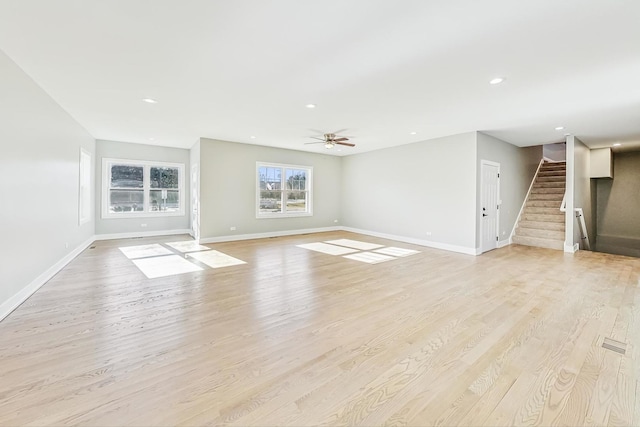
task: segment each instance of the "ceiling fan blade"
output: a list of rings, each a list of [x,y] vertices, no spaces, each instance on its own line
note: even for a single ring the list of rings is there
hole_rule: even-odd
[[[355,147],[355,144],[351,143],[339,142],[335,142],[335,144],[343,145],[346,146]]]
[[[341,138],[336,138],[331,141],[338,142],[343,141],[347,141],[350,139],[345,137],[339,137]]]
[[[341,129],[333,132],[330,133],[336,135],[349,129]]]
[[[323,139],[322,141],[314,142],[303,143],[305,144],[303,145],[316,144],[325,143],[325,142]]]
[[[321,141],[323,141],[324,143],[325,139],[324,138],[314,137],[316,136],[312,136],[309,138],[315,139]]]
[[[325,133],[326,132],[316,129],[307,129],[310,131],[319,135],[324,135]]]

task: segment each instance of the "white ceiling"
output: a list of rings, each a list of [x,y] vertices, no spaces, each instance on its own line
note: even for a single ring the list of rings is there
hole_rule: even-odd
[[[610,146],[612,142],[640,142],[640,0],[461,0],[306,0],[261,1],[165,0],[0,0],[0,48],[96,138],[190,148],[200,137],[325,152],[323,145],[303,145],[316,130],[329,131],[345,128],[358,147],[329,151],[339,155],[361,152],[479,129],[519,146],[561,141],[565,132],[570,132],[592,147]],[[503,84],[492,86],[487,81],[499,75],[507,78]],[[159,100],[158,105],[141,102],[147,96]],[[307,103],[318,104],[316,109],[304,108]]]

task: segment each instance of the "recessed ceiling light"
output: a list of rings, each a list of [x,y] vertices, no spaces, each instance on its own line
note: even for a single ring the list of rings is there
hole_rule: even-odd
[[[410,135],[415,135],[418,133],[414,131],[415,132],[410,132]]]
[[[614,143],[613,146],[615,147],[623,145],[620,143]]]
[[[504,82],[505,78],[501,77],[496,77],[489,81],[490,84],[493,85],[499,84],[503,82]]]
[[[250,136],[251,139],[256,139],[256,136],[252,136],[254,135]]]
[[[338,148],[337,152],[341,152],[343,150],[339,149]]]
[[[149,139],[149,141],[153,141],[156,139],[152,137],[147,139]]]
[[[564,126],[557,126],[559,127],[555,127],[555,130],[559,131],[564,130]]]
[[[316,104],[310,104],[312,103],[308,104],[307,103],[306,108],[311,109],[316,108]]]
[[[157,100],[150,98],[144,98],[141,100],[147,103],[153,104],[157,104],[158,102]]]

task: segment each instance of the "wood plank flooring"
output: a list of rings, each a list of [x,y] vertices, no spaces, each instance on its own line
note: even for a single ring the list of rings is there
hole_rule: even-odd
[[[154,425],[479,425],[640,426],[640,259],[582,251],[572,255],[552,250],[513,245],[474,257],[344,232],[335,232],[206,245],[248,263],[246,264],[148,280],[117,247],[188,239],[171,237],[96,242],[0,324],[0,426],[27,425],[149,426]],[[374,265],[295,247],[301,244],[345,238],[417,250],[421,253]],[[625,355],[601,347],[605,337],[627,343]]]

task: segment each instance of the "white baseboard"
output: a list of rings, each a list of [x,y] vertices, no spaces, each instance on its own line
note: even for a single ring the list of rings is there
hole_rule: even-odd
[[[190,234],[193,232],[189,229],[179,229],[175,230],[151,231],[131,232],[125,233],[103,234],[99,234],[95,236],[95,240],[108,240],[130,238],[144,237],[165,236],[171,235]]]
[[[564,252],[569,253],[574,253],[578,251],[579,249],[579,244],[569,245],[568,246],[565,242],[564,248]]]
[[[314,233],[337,231],[342,230],[342,227],[331,226],[333,227],[327,227],[306,229],[290,230],[270,232],[235,235],[230,235],[206,238],[200,238],[199,243],[203,244],[247,240],[267,238]]]
[[[94,236],[92,236],[82,243],[61,259],[56,263],[41,274],[25,287],[16,294],[11,297],[0,306],[0,322],[24,302],[34,293],[77,256],[94,242]]]
[[[504,240],[498,241],[497,247],[500,248],[507,246],[511,244],[512,244],[512,239],[510,238]]]
[[[478,255],[478,249],[429,241],[420,239],[383,233],[349,227],[340,227],[341,230],[377,237],[404,242],[437,249],[441,249],[449,251],[471,255]]]

